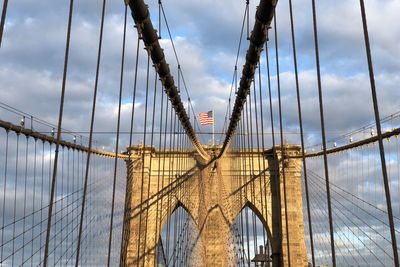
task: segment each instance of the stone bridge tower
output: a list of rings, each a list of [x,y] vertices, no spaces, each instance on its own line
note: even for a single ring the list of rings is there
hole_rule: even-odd
[[[132,158],[127,163],[128,177],[126,207],[124,226],[124,240],[122,248],[122,266],[155,266],[155,254],[162,227],[177,207],[182,206],[192,218],[198,231],[198,244],[195,248],[196,256],[190,259],[190,266],[235,266],[237,261],[228,244],[232,239],[231,227],[241,210],[247,206],[255,212],[264,225],[271,244],[273,266],[288,266],[286,237],[288,228],[289,235],[291,266],[308,266],[304,234],[301,179],[301,159],[289,157],[300,154],[299,146],[286,145],[282,151],[279,146],[261,153],[255,150],[226,153],[223,157],[204,165],[195,160],[197,155],[190,153],[181,153],[170,151],[163,153],[152,148],[132,148]],[[288,225],[285,224],[284,194],[282,168],[285,170]],[[179,168],[175,167],[177,157],[185,159]],[[255,173],[249,173],[251,168]]]

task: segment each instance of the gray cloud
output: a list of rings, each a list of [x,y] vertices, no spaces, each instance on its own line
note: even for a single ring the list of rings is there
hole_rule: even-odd
[[[54,124],[57,120],[61,85],[68,7],[66,2],[29,0],[10,2],[3,44],[0,50],[0,100],[5,103]],[[164,3],[174,40],[194,107],[197,112],[214,109],[216,116],[216,130],[221,131],[228,99],[245,1],[181,1],[171,0]],[[353,2],[319,1],[317,5],[325,115],[328,138],[333,138],[373,121],[369,83],[358,3]],[[76,2],[74,16],[63,128],[82,133],[88,131],[93,92],[101,7],[97,0]],[[399,55],[400,30],[396,27],[399,2],[394,0],[381,1],[373,0],[366,3],[380,108],[382,117],[389,115],[399,110],[400,104],[399,81]],[[122,39],[123,3],[110,1],[107,8],[95,127],[95,131],[114,132],[116,128],[117,108]],[[320,142],[318,104],[313,44],[311,9],[310,1],[294,1],[300,86],[307,146]],[[279,1],[277,11],[280,55],[283,117],[283,127],[286,132],[298,132],[298,123],[288,8],[286,1]],[[137,33],[129,18],[122,115],[122,131],[129,130]],[[135,130],[143,131],[146,66],[147,56],[141,46],[135,114]],[[269,41],[272,81],[274,118],[276,130],[279,126],[277,94],[273,44],[274,36],[271,31]],[[271,133],[266,85],[265,55],[261,59],[265,132]],[[177,67],[164,25],[161,43],[165,50],[166,56],[176,81]],[[115,134],[95,134],[96,146],[112,151],[115,145]],[[18,124],[20,117],[1,109],[0,118]],[[248,41],[243,42],[238,65],[240,74]],[[149,2],[155,27],[157,19],[157,1]],[[360,185],[370,183],[364,179],[356,189],[364,197],[370,192]],[[285,137],[292,143],[299,143],[299,135],[286,133]],[[154,71],[150,75],[150,90],[149,101],[152,102]],[[120,149],[124,149],[129,143],[127,135],[123,134]],[[251,1],[251,26],[254,20],[255,1]],[[399,163],[394,155],[390,163],[393,171]],[[159,126],[160,109],[156,108],[156,132]],[[50,128],[35,124],[36,129],[49,132]],[[134,144],[143,139],[143,135],[134,135]],[[211,137],[207,135],[202,137],[202,142],[207,143]],[[326,235],[327,228],[323,228],[318,232],[322,236]],[[270,134],[265,135],[266,144],[270,145]],[[147,120],[147,130],[151,130],[151,121]],[[345,186],[343,180],[337,180],[338,185]],[[182,91],[182,99],[186,101],[187,95]],[[332,162],[332,169],[341,168]],[[161,104],[158,93],[157,108]],[[212,131],[204,126],[202,131]],[[327,244],[321,241],[320,248]],[[72,136],[65,135],[70,141]],[[393,187],[399,186],[394,182]]]

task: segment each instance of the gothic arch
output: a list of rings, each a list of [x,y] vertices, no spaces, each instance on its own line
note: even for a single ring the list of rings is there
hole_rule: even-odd
[[[271,229],[269,224],[267,224],[267,220],[262,214],[259,210],[251,201],[247,200],[244,204],[242,208],[240,210],[236,215],[234,221],[246,207],[250,208],[250,210],[254,212],[259,220],[260,220],[265,230],[266,230],[267,236],[269,240],[273,240],[272,238],[272,234]],[[271,218],[268,218],[268,220],[269,222]]]

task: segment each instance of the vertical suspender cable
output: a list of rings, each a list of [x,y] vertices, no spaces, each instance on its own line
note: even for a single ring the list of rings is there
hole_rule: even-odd
[[[6,196],[7,185],[8,167],[8,161],[9,141],[9,130],[6,130],[6,141],[5,154],[4,181],[3,194],[2,213],[2,224],[1,229],[2,229],[1,233],[2,235],[1,240],[1,244],[4,244],[4,234],[5,216],[5,212],[6,204],[5,206]],[[0,264],[4,263],[3,262],[3,255],[4,245],[1,246],[0,259]]]
[[[24,180],[25,178],[24,185],[24,201],[23,214],[24,212],[23,219],[23,228],[22,233],[23,231],[22,240],[22,260],[23,264],[25,262],[24,258],[25,250],[25,241],[26,221],[26,206],[27,190],[28,170],[28,164],[29,144],[29,137],[30,136],[26,135],[25,157],[25,161]]]
[[[288,266],[291,267],[290,248],[290,242],[288,222],[287,202],[286,185],[286,177],[284,164],[285,158],[284,143],[283,136],[282,113],[281,97],[280,82],[279,56],[278,52],[279,50],[278,45],[277,24],[276,15],[275,11],[274,20],[275,45],[276,55],[276,67],[278,98],[280,129],[280,144],[282,167],[283,185],[285,216],[286,235],[287,247]],[[280,180],[279,183],[280,185]]]
[[[178,158],[177,152],[178,144],[176,134],[178,125],[177,118],[178,117],[175,111],[173,109],[174,115],[174,121],[172,135],[173,140],[172,151],[173,151],[171,177],[171,183],[175,182],[177,178],[177,174]],[[172,255],[169,259],[170,262],[173,257],[174,257],[175,239],[176,229],[177,217],[177,213],[175,213],[174,216],[174,230],[173,243],[174,247],[171,250]],[[174,197],[172,195],[171,198],[171,202],[170,200],[171,210],[171,214],[173,214],[175,210],[175,206],[173,202]]]
[[[251,260],[250,255],[250,250],[249,229],[249,224],[248,211],[249,207],[245,206],[245,211],[246,211],[245,215],[246,229],[247,247],[248,259],[247,258],[248,266],[250,267],[251,262],[249,261]],[[244,118],[246,119],[246,123],[244,123],[245,134],[247,134],[247,148],[246,145],[246,137],[243,139],[245,140],[244,144],[247,149],[247,153],[249,154],[250,141],[249,140],[249,128],[248,109],[248,105],[246,101],[245,105],[245,109],[243,111],[246,115]],[[245,165],[245,170],[244,174],[246,177],[247,158],[249,158],[249,162],[250,160],[250,155],[247,157],[246,155],[245,160],[246,158]],[[251,171],[250,162],[248,164],[248,168],[249,176],[251,176]],[[248,197],[247,186],[245,188],[245,195],[246,199]],[[246,180],[246,184],[248,183],[247,178],[245,178]]]
[[[41,156],[42,154],[41,161],[41,191],[40,196],[41,194],[40,201],[40,207],[43,207],[44,203],[43,204],[44,193],[43,195],[44,187],[44,167],[45,149],[45,141],[42,140],[42,147]],[[42,254],[42,247],[43,249],[42,242],[42,236],[43,230],[42,232],[43,226],[43,209],[41,209],[40,212],[40,235],[40,242],[39,247],[40,245],[39,254],[39,260],[40,262],[40,257]]]
[[[74,0],[70,0],[69,13],[67,31],[66,46],[65,50],[64,65],[62,85],[60,101],[59,117],[58,119],[57,134],[53,172],[51,184],[50,196],[49,205],[46,235],[45,247],[43,265],[45,267],[47,267],[48,263],[48,256],[51,227],[52,215],[54,196],[55,190],[55,186],[57,174],[58,158],[59,150],[61,135],[61,129],[63,114],[64,103],[66,83],[67,74],[68,66],[69,53],[71,30],[72,22],[73,6]]]
[[[257,98],[257,92],[256,90],[255,79],[253,88],[254,94],[255,119],[256,127],[256,140],[257,144],[258,172],[260,188],[260,194],[261,212],[261,216],[263,215],[264,211],[264,205],[263,201],[264,197],[263,186],[263,181],[265,178],[264,169],[265,171],[265,163],[264,159],[261,165],[261,161],[260,157],[263,153],[260,153],[260,136],[258,119]],[[261,66],[259,62],[258,67],[258,72],[259,76],[258,77],[259,87],[261,88],[261,81],[260,79],[261,77],[260,72]],[[265,244],[265,227],[262,227],[263,241],[262,245],[264,246]],[[261,94],[260,94],[260,105],[262,103]],[[262,122],[263,119],[262,114],[260,118]],[[260,93],[262,92],[260,88]],[[261,171],[261,167],[262,165],[262,169]]]
[[[249,102],[249,123],[250,127],[249,130],[250,144],[249,142],[250,147],[249,151],[251,154],[251,160],[250,158],[251,166],[251,173],[250,178],[249,180],[251,184],[250,183],[251,200],[254,204],[255,202],[255,185],[253,180],[255,176],[254,160],[253,147],[254,149],[253,140],[253,121],[252,110],[252,106],[251,89],[248,96],[249,98],[248,104]],[[252,222],[253,244],[254,248],[254,252],[256,255],[257,248],[257,244],[255,224],[255,215],[253,211],[251,213]],[[253,86],[255,89],[255,82],[253,78]]]
[[[173,121],[174,115],[173,110],[173,106],[171,105],[170,113],[169,138],[169,150],[172,154],[173,147],[172,146],[172,138],[173,128],[172,128],[174,124]],[[166,257],[169,262],[169,253],[170,233],[170,227],[171,221],[170,223],[170,218],[166,217],[168,218],[167,223],[166,244]],[[168,185],[170,185],[172,181],[171,180],[173,165],[172,167],[173,161],[173,157],[169,157],[168,172]],[[167,199],[167,216],[170,216],[171,206],[171,196],[172,195],[168,194]]]
[[[334,237],[332,217],[331,199],[330,195],[329,174],[326,147],[325,124],[324,120],[323,105],[322,93],[321,76],[320,70],[319,51],[318,41],[317,22],[316,13],[315,0],[312,0],[313,25],[314,34],[315,50],[316,63],[318,88],[319,100],[320,118],[321,124],[321,131],[323,147],[323,156],[324,162],[325,178],[327,195],[328,213],[329,219],[330,237],[330,241],[332,257],[332,261],[333,267],[337,266],[336,265],[336,261],[334,241]]]
[[[16,219],[17,199],[17,188],[18,184],[19,156],[19,141],[20,133],[17,133],[16,155],[15,168],[15,172],[14,191],[14,199],[13,218],[13,236],[12,241],[13,239],[12,246],[12,255],[11,266],[14,266],[15,248],[14,250],[15,244],[15,238],[16,240],[15,234],[16,222],[15,224]]]
[[[274,121],[272,101],[271,82],[270,76],[269,57],[268,46],[268,42],[265,43],[266,58],[267,72],[268,86],[269,100],[270,116],[271,130],[271,134],[272,146],[274,149],[275,145],[275,138]]]
[[[134,120],[135,110],[136,98],[137,82],[138,70],[139,58],[140,38],[140,33],[138,33],[137,41],[136,58],[135,65],[134,84],[132,100],[131,118],[130,125],[129,145],[129,157],[131,154],[131,150],[133,133]]]
[[[243,141],[244,137],[243,130],[243,119],[239,121],[239,135],[238,139],[239,147],[239,153],[243,154],[244,152],[244,148]],[[240,221],[240,225],[241,231],[240,230],[241,237],[241,241],[243,253],[241,254],[243,255],[245,254],[244,239],[243,218],[243,209],[240,213],[240,218],[239,216]],[[245,157],[240,157],[238,165],[240,171],[239,174],[240,184],[240,188],[242,188],[244,183],[243,180],[244,172],[243,174],[245,167],[244,169],[243,158]],[[245,203],[243,203],[243,198],[244,190],[240,190],[240,201],[241,207],[243,207]],[[242,256],[242,263],[244,267],[246,265],[245,258],[246,257]]]
[[[138,33],[137,38],[136,55],[135,62],[134,75],[134,79],[132,99],[132,103],[130,123],[129,140],[128,152],[130,168],[128,175],[133,176],[133,163],[131,157],[131,152],[133,133],[134,119],[135,111],[136,95],[137,83],[138,69],[139,59],[140,37],[140,33]],[[129,229],[129,216],[131,212],[130,203],[126,202],[125,201],[124,222],[124,227]],[[121,259],[120,261],[124,262],[126,255],[122,255],[122,253],[126,253],[124,246],[128,244],[129,240],[129,236],[125,236],[124,239],[125,244],[121,244]],[[128,229],[127,229],[125,233],[123,230],[123,235],[128,235]],[[132,192],[133,188],[130,188],[129,191]],[[133,179],[133,177],[129,177],[128,179]]]
[[[375,83],[374,72],[371,53],[367,23],[365,8],[364,4],[364,0],[360,0],[360,7],[361,11],[366,51],[369,72],[371,91],[373,102],[375,120],[377,131],[378,140],[380,155],[382,172],[388,213],[388,217],[390,228],[391,239],[393,254],[394,265],[398,267],[399,263],[397,245],[393,216],[391,199],[389,183],[386,164],[385,154],[382,135],[380,117]]]
[[[123,81],[124,67],[125,59],[125,50],[126,36],[127,14],[127,5],[125,5],[124,16],[124,20],[123,41],[122,46],[121,65],[120,74],[119,97],[118,115],[117,122],[117,135],[115,149],[113,184],[112,194],[111,213],[109,232],[108,249],[107,262],[107,266],[110,267],[111,253],[112,239],[113,223],[114,215],[115,193],[117,174],[118,157],[119,145],[120,125],[121,109],[122,99]]]
[[[140,204],[139,221],[138,235],[137,262],[137,266],[140,266],[140,258],[141,236],[142,232],[141,230],[142,224],[143,202],[144,180],[144,176],[145,166],[144,168],[145,160],[146,141],[147,129],[147,118],[148,100],[149,78],[150,56],[150,54],[148,54],[147,59],[146,81],[145,105],[144,108],[144,118],[143,143],[141,159],[141,178],[140,197],[140,201],[139,206]]]
[[[0,48],[2,44],[2,42],[3,36],[5,23],[6,15],[8,4],[8,0],[4,0],[3,5],[2,14],[0,24]]]
[[[269,258],[269,245],[268,247],[269,239],[268,232],[269,226],[268,213],[268,209],[267,188],[267,179],[265,173],[263,174],[263,178],[265,209],[265,218],[267,234],[267,238],[266,243],[264,239],[264,252]],[[260,112],[261,130],[262,152],[263,154],[265,150],[264,131],[264,118],[263,114],[262,95],[261,73],[261,65],[259,61],[259,69],[258,73],[259,79],[259,91],[260,99],[259,103],[260,107]],[[265,159],[264,158],[262,159],[263,165],[263,171],[266,171],[265,163]],[[268,262],[266,266],[270,266],[270,262]],[[269,65],[268,67],[268,75],[269,73]],[[268,81],[270,81],[269,75],[268,77]],[[263,190],[262,188],[259,190]]]
[[[166,159],[167,139],[168,124],[169,102],[167,97],[166,99],[165,118],[165,123],[163,137],[163,154],[162,152],[163,158],[162,175],[161,180],[162,178],[161,184],[161,188],[164,189],[165,181],[165,171]],[[160,217],[159,228],[160,230],[159,239],[161,243],[161,249],[164,256],[164,250],[161,236],[163,211],[164,207],[163,206],[163,197],[161,197],[160,205],[161,207]],[[167,213],[168,211],[168,207],[166,212]],[[167,204],[168,202],[168,197],[167,199]]]
[[[158,27],[159,33],[159,37],[157,38],[162,39],[161,32],[161,0],[158,0],[158,19],[159,29]]]
[[[33,187],[32,206],[32,218],[31,225],[33,226],[32,229],[33,229],[36,227],[34,226],[35,222],[35,216],[36,210],[35,212],[36,194],[36,184],[37,174],[36,176],[37,170],[37,138],[34,138],[35,143],[34,144],[34,154],[33,173],[33,178],[34,176],[33,183]],[[31,258],[30,256],[31,266],[33,265],[34,252],[33,254],[34,238],[34,231],[32,231],[31,236]]]
[[[290,21],[291,23],[291,33],[293,53],[293,59],[295,75],[297,102],[299,121],[300,132],[301,144],[301,153],[303,165],[303,169],[305,185],[305,193],[307,209],[310,240],[312,260],[312,265],[315,266],[314,246],[313,241],[313,236],[311,220],[311,214],[309,204],[309,197],[308,184],[307,171],[305,155],[304,140],[304,136],[302,118],[302,112],[300,94],[298,74],[297,58],[296,47],[295,37],[294,22],[292,4],[292,0],[289,0]]]
[[[244,207],[241,212],[242,232],[243,253],[248,256],[247,258],[249,258],[249,250],[247,250],[247,255],[246,253],[246,249],[244,246],[245,241],[246,243],[246,247],[248,247],[247,233],[245,228],[246,216],[245,218],[246,212],[245,214],[246,206],[245,208],[246,203],[247,187],[243,185],[247,184],[246,183],[245,178],[246,180],[247,167],[246,169],[247,159],[247,155],[241,157],[241,184],[244,188],[244,197],[241,198],[246,202],[243,203]],[[246,137],[245,135],[246,131],[245,124],[244,109],[242,112],[242,118],[239,123],[240,123],[241,131],[241,154],[245,154],[246,152]],[[243,261],[243,265],[246,266],[247,259],[246,259],[246,256]],[[246,240],[245,238],[246,235]]]
[[[274,121],[272,101],[271,79],[270,78],[269,56],[268,47],[267,41],[265,45],[266,54],[267,74],[268,82],[269,104],[270,114],[272,141],[272,146],[273,150],[272,150],[274,162],[275,175],[274,179],[278,180],[277,197],[279,200],[277,204],[278,206],[278,210],[281,211],[280,193],[279,178],[280,177],[279,172],[279,165],[277,161],[276,145],[275,138]],[[272,259],[273,263],[282,264],[281,260],[282,258],[282,251],[281,247],[277,247],[278,251],[273,250],[273,255]],[[282,236],[277,237],[275,242],[282,243]],[[281,218],[281,214],[277,223],[279,228],[282,225]]]
[[[152,152],[151,150],[153,146],[154,142],[154,133],[155,117],[155,113],[157,86],[157,72],[155,72],[154,85],[153,105],[152,114],[152,119],[150,147],[150,151],[149,170],[149,174],[147,188],[147,197],[146,201],[147,203],[146,208],[145,231],[145,235],[144,244],[146,244],[147,238],[147,233],[148,221],[150,205],[150,192],[151,182],[152,162]],[[144,249],[144,254],[146,254],[146,246]]]
[[[261,171],[261,162],[260,155],[262,155],[262,153],[260,153],[260,147],[259,132],[258,115],[257,102],[257,98],[256,83],[254,78],[253,90],[254,92],[254,107],[255,113],[256,133],[257,152],[258,166],[258,172],[260,189],[260,193],[261,213],[261,217],[265,209],[264,208],[263,198],[262,183],[263,177],[263,176],[265,176],[260,173],[264,171],[264,167]],[[265,243],[265,229],[266,228],[262,227],[263,239],[263,247]],[[260,74],[260,64],[258,64],[258,71]],[[258,84],[261,84],[260,80]],[[257,234],[257,228],[256,230],[256,236]],[[257,244],[257,240],[257,238],[255,243]],[[257,245],[255,246],[257,249]],[[255,215],[254,211],[253,214]]]
[[[156,217],[155,221],[156,225],[155,239],[157,245],[158,237],[161,233],[161,232],[162,209],[160,214],[159,216],[160,210],[162,207],[160,201],[157,196],[156,211]],[[161,97],[160,104],[161,102],[160,109],[160,113],[159,140],[158,149],[161,153],[162,139],[163,117],[163,112],[164,94],[162,86],[160,92]],[[161,157],[160,155],[158,159],[157,186],[157,192],[160,192],[160,181],[161,161]],[[154,263],[156,267],[157,261],[157,246],[156,244],[155,248],[155,252]]]
[[[101,54],[103,31],[104,22],[105,8],[106,0],[103,0],[101,21],[99,42],[97,58],[96,73],[95,79],[93,99],[92,106],[91,120],[89,138],[87,157],[86,163],[85,178],[83,192],[83,197],[82,201],[80,218],[78,235],[76,256],[75,265],[77,267],[79,264],[80,249],[82,234],[83,224],[83,220],[85,208],[86,200],[87,189],[87,185],[89,170],[91,152],[93,136],[93,131],[95,114],[97,93],[98,84],[99,72],[101,58]]]
[[[247,15],[246,17],[247,21],[246,25],[247,23],[247,40],[251,39],[250,38],[250,31],[249,16],[249,0],[246,0],[246,5]]]

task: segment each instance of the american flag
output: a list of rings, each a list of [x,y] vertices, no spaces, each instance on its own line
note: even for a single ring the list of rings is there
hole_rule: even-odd
[[[199,120],[201,125],[212,125],[214,124],[213,111],[209,111],[207,112],[203,112],[198,115]]]

